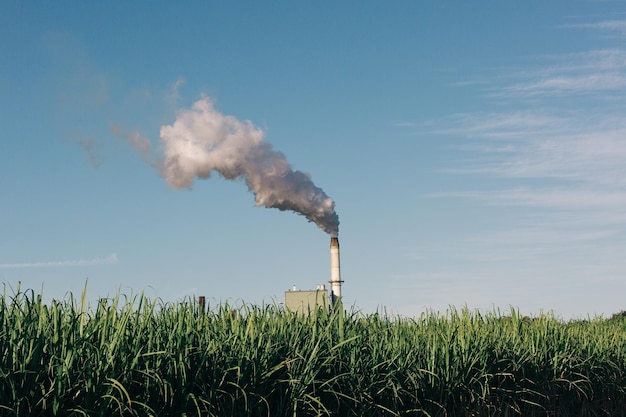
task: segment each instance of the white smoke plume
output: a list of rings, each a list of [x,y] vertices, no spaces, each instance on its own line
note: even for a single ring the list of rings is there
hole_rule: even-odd
[[[337,236],[339,223],[334,201],[320,188],[315,186],[308,174],[293,170],[283,154],[272,149],[271,145],[263,140],[264,132],[256,127],[249,121],[241,121],[232,116],[224,115],[215,109],[211,100],[205,97],[195,102],[191,108],[180,110],[174,124],[161,127],[160,136],[163,147],[163,160],[158,165],[162,174],[170,185],[176,188],[191,188],[195,178],[208,179],[214,171],[228,180],[244,179],[249,189],[254,195],[257,206],[293,211],[302,215],[332,236]]]
[[[152,145],[149,139],[145,137],[137,130],[130,132],[125,131],[119,126],[115,124],[111,123],[109,127],[111,132],[115,135],[129,143],[137,152],[144,161],[148,161],[152,156]]]

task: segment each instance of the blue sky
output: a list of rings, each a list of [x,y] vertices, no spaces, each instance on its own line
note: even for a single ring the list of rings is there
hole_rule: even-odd
[[[198,100],[210,101],[218,114],[251,124],[275,150],[283,153],[293,169],[305,172],[337,204],[344,300],[367,313],[378,309],[409,316],[453,306],[486,309],[515,307],[528,316],[549,310],[564,318],[613,313],[626,309],[626,105],[626,5],[623,1],[489,2],[193,2],[73,3],[4,1],[0,3],[0,263],[0,281],[10,288],[32,288],[53,299],[81,291],[87,279],[89,299],[140,292],[172,302],[190,295],[205,295],[211,302],[281,302],[288,287],[313,288],[329,279],[329,235],[298,214],[259,207],[243,180],[227,181],[215,173],[208,179],[195,179],[190,189],[173,189],[158,167],[166,151],[160,128],[174,125]]]

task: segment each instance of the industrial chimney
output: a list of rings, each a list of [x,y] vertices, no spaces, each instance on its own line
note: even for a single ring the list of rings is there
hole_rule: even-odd
[[[331,288],[330,300],[333,307],[341,300],[341,286],[342,282],[340,274],[340,262],[339,243],[337,237],[331,237],[330,244],[330,254],[331,276],[329,283]]]

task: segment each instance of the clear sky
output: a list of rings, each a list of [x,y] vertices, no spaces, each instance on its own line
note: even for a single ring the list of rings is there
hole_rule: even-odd
[[[173,181],[162,168],[180,162],[177,129],[185,129],[192,141],[215,141],[203,126],[182,121],[205,114],[191,109],[195,102],[207,106],[218,120],[229,120],[231,134],[240,127],[284,155],[294,171],[302,171],[335,202],[338,217],[344,300],[367,313],[380,310],[409,316],[452,306],[486,310],[515,307],[528,316],[549,310],[564,318],[620,312],[626,308],[626,7],[623,1],[546,0],[517,2],[336,1],[40,2],[0,1],[0,279],[9,293],[21,283],[50,299],[81,292],[87,279],[89,299],[140,292],[169,301],[203,294],[210,302],[280,302],[289,287],[312,288],[329,280],[329,235],[296,213],[258,207],[243,179],[227,180],[214,171],[208,179],[190,177],[193,183]],[[213,145],[185,150],[185,158],[221,164],[220,155],[204,155]]]

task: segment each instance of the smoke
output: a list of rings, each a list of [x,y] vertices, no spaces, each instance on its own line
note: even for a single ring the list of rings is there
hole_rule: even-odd
[[[94,139],[90,137],[90,138],[77,139],[76,142],[87,154],[91,165],[95,168],[97,168],[101,165],[101,161],[99,156],[96,150],[96,143]]]
[[[111,123],[109,127],[111,132],[116,136],[124,140],[132,146],[137,152],[144,161],[148,161],[152,156],[152,145],[149,139],[145,137],[137,130],[130,132],[126,132],[119,126],[115,124]]]
[[[161,127],[160,136],[163,147],[163,160],[158,164],[158,168],[169,184],[176,188],[191,188],[195,178],[208,179],[214,171],[228,180],[243,179],[254,196],[257,206],[293,211],[302,215],[332,236],[337,236],[338,232],[339,220],[334,208],[336,203],[320,188],[315,186],[308,174],[293,170],[283,154],[272,149],[271,145],[263,140],[264,132],[256,127],[249,121],[240,121],[234,117],[221,114],[209,99],[205,97],[195,102],[191,108],[180,110],[174,124]]]

